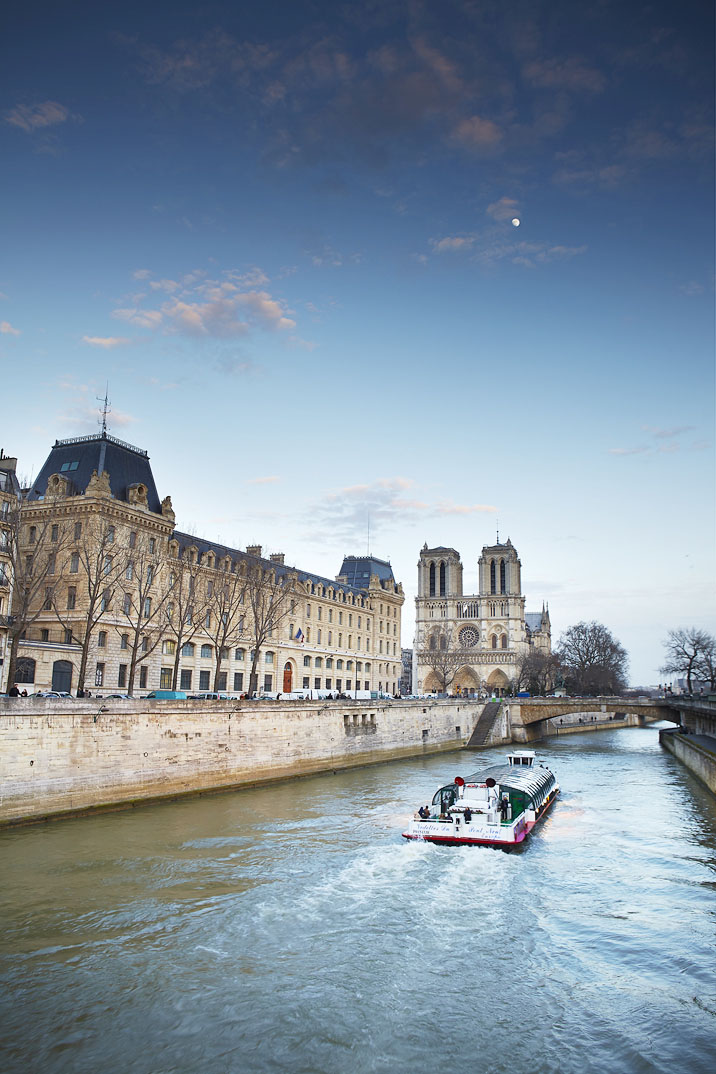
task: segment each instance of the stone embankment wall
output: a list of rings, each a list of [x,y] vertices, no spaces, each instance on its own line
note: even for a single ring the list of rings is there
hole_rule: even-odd
[[[716,739],[711,739],[713,747],[707,748],[699,742],[695,742],[691,736],[687,736],[669,731],[660,731],[659,738],[662,745],[675,756],[710,789],[711,793],[716,794],[716,753],[714,749],[716,745]]]
[[[484,704],[461,699],[365,702],[121,702],[0,699],[0,826],[145,801],[244,786],[462,747],[467,742]]]

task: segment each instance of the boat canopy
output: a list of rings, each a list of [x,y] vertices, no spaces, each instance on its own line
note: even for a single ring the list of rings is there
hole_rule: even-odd
[[[474,783],[483,784],[490,776],[502,790],[512,790],[519,791],[525,794],[533,801],[542,801],[549,790],[556,783],[554,775],[549,769],[539,766],[530,766],[520,767],[508,764],[489,767],[481,770],[466,778],[465,783],[470,784]]]

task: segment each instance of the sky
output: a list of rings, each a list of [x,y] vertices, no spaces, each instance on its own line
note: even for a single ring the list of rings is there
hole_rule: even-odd
[[[633,685],[657,684],[666,631],[690,625],[715,631],[713,12],[705,2],[422,0],[267,0],[263,3],[27,3],[5,12],[0,59],[3,219],[0,255],[0,364],[5,395],[0,444],[27,480],[37,474],[55,439],[98,432],[99,400],[109,393],[108,432],[148,451],[160,497],[171,495],[179,528],[239,548],[256,543],[304,570],[335,578],[345,553],[388,558],[404,588],[403,645],[412,645],[418,554],[424,543],[460,551],[466,593],[476,592],[480,548],[510,538],[520,554],[528,612],[549,605],[554,640],[580,619],[602,621],[628,651]]]

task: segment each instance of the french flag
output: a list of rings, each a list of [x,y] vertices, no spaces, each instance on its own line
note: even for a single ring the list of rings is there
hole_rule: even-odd
[[[298,642],[302,642],[304,640],[304,636],[302,631],[300,627],[299,627],[297,631],[295,636],[295,640]]]

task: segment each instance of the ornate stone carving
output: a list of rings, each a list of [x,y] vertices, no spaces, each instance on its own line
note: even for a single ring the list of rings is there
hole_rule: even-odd
[[[105,471],[98,475],[97,471],[94,469],[86,488],[86,495],[96,497],[111,497],[111,492],[109,474]]]

